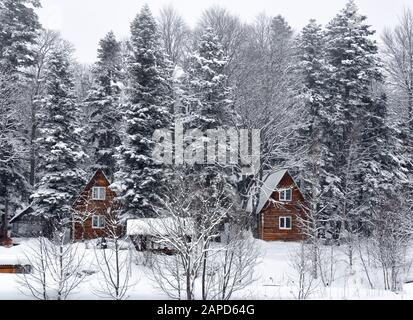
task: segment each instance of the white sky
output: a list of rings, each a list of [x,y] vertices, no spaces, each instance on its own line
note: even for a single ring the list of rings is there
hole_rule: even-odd
[[[120,40],[128,36],[130,23],[138,12],[144,3],[148,3],[155,16],[164,5],[172,4],[185,19],[190,26],[195,25],[203,10],[213,5],[219,5],[226,8],[246,21],[252,21],[257,14],[265,12],[270,16],[282,14],[294,29],[299,30],[312,18],[317,19],[320,23],[325,24],[344,6],[347,0],[201,0],[89,0],[41,0],[43,8],[39,10],[40,19],[44,27],[61,31],[62,36],[74,44],[79,62],[86,63],[91,63],[95,61],[97,46],[98,42],[108,31],[113,30]],[[361,13],[368,16],[368,22],[380,34],[386,26],[392,26],[397,23],[398,17],[404,8],[413,5],[412,0],[356,0]]]

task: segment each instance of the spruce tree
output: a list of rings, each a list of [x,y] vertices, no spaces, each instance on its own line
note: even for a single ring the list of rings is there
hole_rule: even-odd
[[[116,170],[115,150],[121,143],[121,139],[119,134],[121,118],[120,101],[122,73],[121,67],[120,44],[116,39],[113,32],[109,32],[104,39],[100,40],[98,52],[98,60],[94,67],[93,72],[95,79],[91,90],[85,103],[90,111],[89,124],[87,142],[91,165],[92,170],[102,169],[109,178],[112,178]]]
[[[24,140],[21,133],[23,129],[19,107],[22,103],[21,99],[23,92],[18,86],[17,78],[15,74],[7,74],[7,72],[0,72],[0,240],[6,236],[7,226],[8,219],[27,201],[30,188],[24,175],[25,163],[25,155]]]
[[[11,70],[16,70],[20,67],[25,67],[33,65],[35,58],[33,51],[29,46],[35,43],[38,32],[41,27],[34,9],[40,7],[40,2],[37,0],[0,0],[0,63]]]
[[[231,98],[231,91],[225,71],[226,66],[228,61],[224,54],[220,43],[212,28],[207,28],[201,37],[196,52],[191,56],[188,74],[188,98],[190,105],[188,114],[184,118],[184,126],[186,133],[184,143],[187,152],[193,151],[198,154],[195,163],[187,163],[185,170],[187,178],[199,186],[200,198],[207,197],[216,197],[220,194],[227,198],[232,200],[236,198],[236,186],[237,166],[224,163],[227,159],[217,159],[211,162],[211,156],[205,148],[206,143],[217,147],[213,150],[226,150],[227,138],[219,135],[217,142],[209,136],[207,130],[222,130],[223,135],[228,128],[237,126],[238,117],[233,108],[233,102]],[[204,143],[200,145],[193,141],[190,130],[197,130],[199,134],[195,134],[195,139],[199,139],[201,133]],[[201,150],[194,150],[194,144]],[[205,162],[206,158],[210,161]]]
[[[360,130],[365,124],[368,107],[372,100],[371,86],[374,81],[379,79],[381,75],[378,71],[377,54],[378,49],[376,43],[370,38],[374,33],[365,22],[366,17],[359,14],[354,1],[350,0],[344,9],[328,24],[326,32],[326,60],[329,70],[326,81],[327,117],[325,128],[326,145],[328,149],[325,155],[325,164],[328,174],[325,178],[325,193],[330,202],[327,210],[332,220],[335,220],[333,233],[337,234],[341,228],[343,217],[348,217],[351,212],[359,212],[360,205],[358,196],[361,184],[359,179],[360,173],[357,173],[354,166],[361,161]],[[348,194],[350,186],[356,182],[357,186],[352,186],[352,197]]]
[[[196,205],[200,210],[194,217],[197,223],[197,231],[208,230],[213,234],[218,231],[217,226],[213,227],[211,223],[211,212],[220,212],[219,224],[223,224],[226,219],[232,219],[233,224],[242,217],[236,215],[239,202],[236,192],[237,165],[226,163],[227,157],[222,157],[223,153],[227,151],[227,144],[226,129],[237,124],[237,117],[234,111],[231,96],[231,91],[225,71],[228,61],[223,51],[220,43],[212,28],[207,28],[201,37],[195,54],[191,57],[188,75],[188,89],[190,105],[189,113],[185,119],[184,127],[187,129],[184,141],[186,156],[192,151],[197,154],[195,163],[186,163],[183,169],[184,173],[184,183],[195,186],[193,192],[197,198]],[[208,299],[208,287],[205,281],[210,259],[208,251],[211,241],[206,237],[203,244],[201,279],[202,299]],[[196,130],[195,139],[198,141],[193,141],[192,130]],[[210,135],[213,129],[218,134],[214,137]],[[221,156],[216,154],[217,150],[221,152]]]
[[[125,109],[126,130],[123,143],[119,150],[117,157],[120,170],[115,175],[115,180],[113,187],[117,193],[119,199],[122,203],[123,218],[134,217],[146,217],[155,215],[156,209],[160,204],[167,177],[167,166],[156,161],[152,154],[156,143],[153,139],[153,134],[156,129],[170,129],[172,119],[170,111],[172,104],[171,81],[172,69],[161,48],[159,36],[156,23],[148,6],[146,4],[131,24],[130,55],[128,61],[128,73],[127,102]]]
[[[33,9],[41,4],[36,0],[0,0],[0,230],[0,238],[6,233],[7,221],[27,199],[30,187],[27,182],[25,175],[25,169],[24,136],[23,132],[24,128],[22,121],[21,112],[25,104],[22,78],[18,71],[33,64],[35,57],[31,47],[35,42],[40,25],[38,18]]]
[[[359,169],[362,179],[361,197],[362,203],[361,215],[357,218],[362,227],[362,231],[369,234],[371,231],[369,222],[372,220],[372,213],[380,209],[380,207],[385,199],[397,199],[404,196],[411,192],[411,188],[408,177],[408,157],[403,151],[403,143],[398,132],[391,124],[388,119],[387,102],[387,97],[383,92],[380,96],[372,100],[368,107],[367,120],[363,129],[362,143],[364,151],[366,155],[360,164]]]
[[[307,209],[313,218],[319,219],[313,223],[326,221],[322,211],[323,206],[322,188],[324,183],[323,179],[328,175],[324,167],[323,156],[326,152],[326,147],[324,139],[324,130],[326,122],[325,101],[325,83],[326,73],[324,52],[325,46],[325,40],[324,33],[321,26],[315,20],[311,20],[303,29],[298,38],[297,45],[298,70],[300,79],[302,80],[302,89],[301,96],[304,106],[302,118],[297,131],[297,142],[299,149],[297,163],[301,186],[301,190],[305,193],[307,205]],[[324,228],[317,226],[323,235]]]
[[[43,218],[47,224],[44,232],[50,236],[52,231],[60,228],[64,223],[68,222],[71,216],[71,206],[84,183],[85,174],[79,167],[85,156],[81,142],[81,130],[78,125],[79,117],[79,112],[74,94],[74,85],[68,52],[56,49],[51,55],[45,74],[46,84],[45,82],[46,97],[43,105],[39,128],[39,137],[37,141],[40,159],[39,163],[40,181],[35,185],[36,192],[32,195],[34,214]]]
[[[224,55],[222,47],[212,28],[207,28],[200,39],[196,53],[191,57],[189,73],[189,87],[192,103],[192,125],[203,131],[208,129],[212,129],[237,123],[233,109],[233,102],[230,97],[231,91],[228,85],[228,79],[225,73],[225,68],[227,64],[227,59]]]

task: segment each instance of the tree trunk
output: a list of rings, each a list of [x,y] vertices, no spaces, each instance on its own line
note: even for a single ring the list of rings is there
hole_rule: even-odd
[[[8,228],[9,208],[9,200],[7,188],[7,178],[6,178],[5,194],[4,196],[5,200],[4,209],[4,213],[1,220],[0,221],[0,240],[4,239],[4,240],[8,239]]]
[[[191,278],[191,274],[190,261],[188,264],[188,267],[186,271],[186,286],[187,300],[192,300],[192,293]]]
[[[408,94],[408,108],[409,126],[410,130],[413,134],[413,88],[410,88]],[[411,84],[412,86],[413,84],[413,83]]]
[[[203,262],[202,279],[202,298],[203,300],[207,300],[207,295],[206,282],[207,264],[207,252],[204,253]]]
[[[316,279],[318,278],[318,247],[316,243],[317,240],[315,239],[313,239],[313,268],[312,266],[313,272],[313,278]]]

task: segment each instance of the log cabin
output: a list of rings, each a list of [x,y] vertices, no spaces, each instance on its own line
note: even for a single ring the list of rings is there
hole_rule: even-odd
[[[275,172],[264,175],[262,186],[259,187],[258,197],[250,197],[247,207],[247,211],[251,213],[255,212],[257,216],[256,231],[257,238],[266,241],[297,241],[304,240],[305,236],[300,229],[299,218],[304,216],[304,196],[287,169]]]
[[[76,200],[72,206],[74,213],[72,231],[72,238],[76,241],[108,237],[113,230],[114,226],[114,214],[121,207],[115,199],[116,195],[114,191],[109,188],[110,183],[103,171],[99,169],[94,174]],[[120,227],[116,226],[116,233],[120,234],[123,232]]]

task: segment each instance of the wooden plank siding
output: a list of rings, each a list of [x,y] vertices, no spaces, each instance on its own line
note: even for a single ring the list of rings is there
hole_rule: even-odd
[[[27,274],[31,272],[32,267],[29,265],[0,265],[0,274]]]
[[[17,268],[16,266],[8,265],[0,265],[0,274],[13,274],[17,273]]]
[[[260,213],[259,222],[259,238],[266,241],[299,241],[305,239],[305,237],[301,231],[297,219],[297,217],[304,214],[302,207],[304,200],[303,196],[298,187],[290,175],[287,172],[278,184],[277,189],[290,188],[292,189],[292,202],[279,202],[279,192],[275,190]],[[284,216],[288,217],[288,216],[292,217],[292,230],[281,230],[279,226],[279,218]]]
[[[109,188],[110,183],[102,171],[98,170],[86,186],[74,204],[73,207],[81,221],[82,222],[74,222],[72,234],[74,240],[89,240],[104,237],[108,235],[107,228],[97,229],[93,228],[93,220],[92,219],[93,215],[105,216],[107,222],[110,217],[108,214],[108,209],[115,209],[118,207],[115,200],[116,195],[114,191]],[[106,191],[106,195],[105,200],[92,200],[92,187],[104,187]]]

